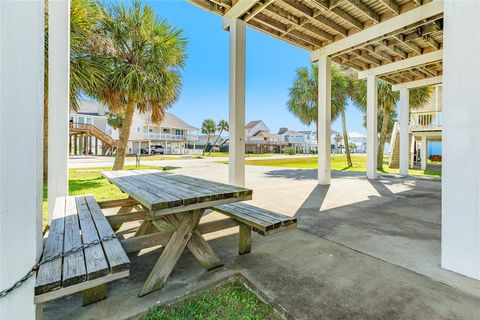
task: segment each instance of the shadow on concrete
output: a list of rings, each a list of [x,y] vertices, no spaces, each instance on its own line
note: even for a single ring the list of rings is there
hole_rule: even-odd
[[[317,180],[317,169],[279,169],[277,170],[273,170],[265,172],[266,177],[283,178],[293,180]],[[361,177],[365,176],[365,172],[349,171],[342,171],[332,170],[331,174],[332,178],[345,177]]]

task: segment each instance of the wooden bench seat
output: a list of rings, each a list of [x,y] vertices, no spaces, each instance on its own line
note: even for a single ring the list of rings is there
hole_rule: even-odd
[[[74,293],[83,291],[83,299],[84,305],[106,298],[106,284],[111,281],[129,276],[130,262],[118,239],[113,238],[75,252],[41,265],[37,273],[35,289],[35,303],[41,303]],[[100,240],[106,237],[110,237],[115,233],[92,195],[84,196],[70,196],[57,199],[48,237],[43,251],[42,260],[71,250],[84,244]]]
[[[267,236],[276,233],[297,227],[297,219],[292,217],[287,216],[268,210],[243,203],[232,203],[212,207],[212,210],[222,213],[239,222],[240,226],[239,253],[244,254],[251,252],[251,231],[254,231],[263,236]]]

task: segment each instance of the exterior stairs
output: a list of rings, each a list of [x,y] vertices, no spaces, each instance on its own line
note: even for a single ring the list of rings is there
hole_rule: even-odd
[[[398,169],[399,167],[400,153],[400,140],[399,123],[395,121],[394,127],[392,133],[390,144],[389,167],[389,168],[394,169]],[[409,134],[409,156],[408,154],[409,159],[411,159],[412,149],[412,136],[413,135]],[[411,168],[411,162],[410,164],[409,168],[410,166]]]
[[[102,142],[102,154],[113,154],[118,145],[118,140],[113,139],[111,136],[91,124],[79,123],[70,122],[70,135],[74,135],[83,134],[88,136],[92,136]]]

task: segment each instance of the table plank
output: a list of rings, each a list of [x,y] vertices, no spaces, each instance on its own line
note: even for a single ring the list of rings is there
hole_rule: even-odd
[[[65,252],[67,252],[73,248],[79,247],[82,243],[78,217],[76,205],[74,197],[67,197],[66,202],[64,245]],[[82,250],[64,257],[63,272],[63,279],[62,286],[65,287],[73,285],[82,282],[86,280],[86,269],[85,264],[84,251]]]
[[[106,256],[108,260],[110,267],[112,273],[120,272],[129,269],[130,262],[118,239],[113,239],[106,241],[102,241],[102,245]],[[113,231],[110,225],[104,215],[99,206],[92,195],[88,195],[84,197],[90,210],[92,217],[97,229],[100,238],[112,235]]]
[[[66,197],[58,197],[56,200],[48,237],[44,250],[42,260],[59,254],[63,252],[64,234],[64,225]],[[38,295],[52,290],[61,287],[62,273],[62,266],[63,258],[59,258],[40,266],[37,275],[35,289],[35,294]]]
[[[106,275],[110,272],[107,260],[103,251],[101,244],[98,244],[84,249],[85,260],[86,262],[87,280],[92,280]],[[83,195],[75,197],[79,218],[83,241],[83,243],[90,243],[99,239],[98,233],[94,223],[88,206]]]

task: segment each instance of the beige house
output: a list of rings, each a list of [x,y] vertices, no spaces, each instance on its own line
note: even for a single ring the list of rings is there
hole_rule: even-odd
[[[262,120],[254,120],[245,125],[245,153],[254,153],[258,154],[265,153],[281,152],[288,143],[284,141],[279,139],[278,135],[272,134],[269,129],[266,125]]]

